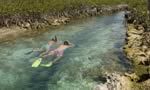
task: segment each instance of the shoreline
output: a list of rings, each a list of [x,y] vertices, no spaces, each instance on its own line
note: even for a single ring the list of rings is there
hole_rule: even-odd
[[[142,90],[149,90],[150,86],[150,34],[148,25],[147,21],[148,21],[147,17],[143,17],[142,15],[143,20],[142,20],[137,17],[139,17],[135,10],[131,13],[128,14],[129,18],[127,20],[127,29],[128,27],[126,34],[127,35],[124,47],[123,48],[126,55],[126,56],[131,63],[132,61],[133,67],[133,72],[131,73],[126,73],[126,76],[130,78],[132,82],[136,89],[133,90],[141,90],[142,87]],[[146,21],[144,21],[145,18]]]
[[[54,26],[58,26],[66,24],[70,22],[71,20],[76,19],[88,17],[104,15],[115,13],[115,12],[123,10],[127,8],[128,6],[125,4],[118,4],[120,5],[110,6],[106,5],[100,6],[82,6],[78,8],[69,9],[71,8],[69,8],[61,12],[52,12],[44,14],[38,13],[34,17],[34,14],[25,15],[19,16],[13,15],[8,18],[7,18],[0,22],[3,22],[1,23],[0,24],[0,43],[9,41],[14,40],[20,37],[26,36],[30,36],[30,34],[35,33],[33,34],[39,33],[44,31],[42,31],[45,27]],[[4,16],[5,18],[5,15]],[[12,18],[13,17],[15,18]],[[24,18],[25,17],[27,18]]]
[[[108,73],[103,77],[109,77],[106,82],[107,83],[97,85],[94,90],[112,90],[112,89],[119,90],[149,90],[150,88],[150,32],[149,24],[146,23],[147,17],[144,17],[144,15],[141,17],[145,20],[142,20],[138,18],[142,16],[138,16],[138,14],[134,12],[128,14],[129,17],[125,19],[127,19],[126,27],[127,27],[125,42],[123,49],[123,51],[125,54],[127,58],[132,64],[133,66],[133,70],[130,71],[123,74],[117,73]],[[111,86],[111,89],[110,88]]]
[[[14,40],[18,37],[22,35],[26,32],[26,29],[21,29],[18,27],[13,27],[9,28],[3,27],[4,28],[0,28],[0,43],[5,42],[12,40]]]
[[[111,74],[113,73],[106,74],[106,77],[110,77],[106,83],[105,84],[97,85],[98,86],[94,87],[94,90],[101,90],[101,88],[106,89],[106,90],[110,87],[108,87],[109,84],[111,88],[112,87],[117,90],[140,90],[141,87],[145,89],[142,90],[148,90],[149,87],[150,89],[149,83],[150,85],[150,80],[149,78],[145,79],[146,76],[149,76],[150,71],[150,67],[147,65],[147,61],[150,57],[150,47],[146,45],[141,46],[142,43],[145,43],[142,41],[146,41],[150,35],[150,33],[145,32],[143,26],[139,25],[139,26],[138,30],[134,24],[128,24],[127,26],[128,28],[126,34],[127,32],[126,42],[124,46],[124,52],[129,61],[131,61],[134,66],[134,72],[132,73],[126,73],[123,75],[115,73]],[[29,16],[27,20],[20,21],[14,25],[14,24],[5,23],[3,27],[1,28],[0,29],[0,43],[9,41],[14,40],[21,37],[26,37],[34,35],[39,35],[37,34],[42,33],[44,28],[51,26],[56,26],[64,25],[68,23],[72,20],[74,19],[78,19],[88,17],[103,15],[112,14],[118,11],[120,11],[126,9],[126,6],[124,5],[118,5],[116,6],[97,6],[99,7],[88,6],[75,9],[74,9],[70,11],[54,12],[49,13],[51,14],[40,14],[39,13],[40,17],[38,20],[37,17],[32,18],[30,17]],[[116,86],[112,85],[115,84]],[[33,18],[33,22],[32,20]]]

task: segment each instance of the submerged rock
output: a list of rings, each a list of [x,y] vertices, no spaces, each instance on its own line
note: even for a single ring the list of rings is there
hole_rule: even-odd
[[[134,90],[132,88],[132,84],[129,78],[123,75],[117,74],[118,73],[114,73],[110,74],[106,74],[107,82],[103,84],[99,84],[94,87],[93,90]]]

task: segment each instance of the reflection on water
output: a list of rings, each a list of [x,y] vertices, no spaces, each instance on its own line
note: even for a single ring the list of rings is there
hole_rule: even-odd
[[[20,39],[12,43],[5,43],[0,45],[0,79],[1,77],[0,86],[0,90],[90,90],[96,83],[100,83],[106,80],[102,76],[104,72],[123,72],[129,69],[129,65],[126,61],[122,52],[121,48],[123,44],[125,36],[125,29],[122,23],[123,21],[123,12],[109,16],[94,17],[82,20],[75,21],[70,24],[65,26],[61,26],[49,32],[47,32],[37,37],[24,39]],[[52,36],[57,35],[59,39],[64,40],[68,40],[76,44],[76,47],[68,49],[65,53],[64,57],[50,68],[39,67],[37,68],[31,68],[31,64],[33,61],[35,56],[35,52],[29,55],[24,54],[29,51],[33,48],[40,47],[44,46]]]

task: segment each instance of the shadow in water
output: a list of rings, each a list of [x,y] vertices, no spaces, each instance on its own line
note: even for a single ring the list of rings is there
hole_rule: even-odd
[[[52,66],[50,67],[44,67],[32,68],[33,72],[34,73],[30,76],[30,80],[29,83],[27,87],[27,90],[48,90],[48,86],[47,85],[49,84],[47,84],[49,80],[50,77],[53,76],[58,69],[56,64],[60,64],[58,63],[60,62],[56,63]]]
[[[140,76],[140,80],[138,80],[138,82],[142,82],[149,79],[150,77],[150,75],[148,74],[142,74],[144,75]]]
[[[129,70],[126,71],[131,71],[131,70],[133,67],[131,63],[130,61],[129,63],[129,61],[125,54],[123,50],[123,47],[125,43],[124,41],[120,41],[116,43],[115,43],[114,47],[115,47],[112,51],[112,53],[116,55],[119,59],[119,61],[118,62]],[[110,51],[111,51],[111,50],[110,49]]]
[[[123,51],[121,50],[116,50],[118,51],[114,51],[114,53],[119,59],[119,61],[118,62],[125,67],[130,71],[133,66],[132,65],[128,60],[125,55]]]

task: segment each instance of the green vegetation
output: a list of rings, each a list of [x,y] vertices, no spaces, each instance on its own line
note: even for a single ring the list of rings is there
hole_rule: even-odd
[[[56,11],[60,11],[66,8],[73,7],[77,7],[83,5],[113,5],[121,3],[126,3],[130,5],[132,7],[136,7],[140,9],[138,10],[142,10],[146,8],[145,5],[146,7],[146,0],[0,0],[0,13],[18,13],[35,12],[41,12]]]

